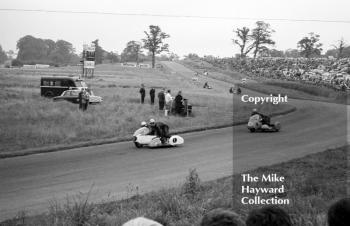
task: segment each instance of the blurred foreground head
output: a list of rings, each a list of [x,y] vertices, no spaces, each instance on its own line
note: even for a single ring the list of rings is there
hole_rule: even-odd
[[[159,223],[155,221],[142,217],[137,217],[139,218],[135,218],[123,224],[122,226],[164,226]]]
[[[281,208],[277,206],[268,206],[258,209],[254,209],[250,212],[248,217],[246,221],[246,226],[291,226],[292,224],[289,215]]]
[[[328,213],[328,225],[331,226],[346,226],[350,225],[350,198],[345,198],[336,202],[329,208]]]
[[[244,226],[244,222],[241,219],[239,215],[232,211],[222,209],[218,208],[220,209],[215,209],[210,211],[203,216],[200,226]]]

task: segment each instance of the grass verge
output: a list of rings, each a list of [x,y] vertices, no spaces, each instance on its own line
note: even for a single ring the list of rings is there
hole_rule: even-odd
[[[0,121],[2,127],[0,131],[0,156],[22,155],[23,152],[32,153],[40,148],[39,152],[49,151],[73,147],[78,147],[127,140],[139,126],[140,122],[152,118],[167,123],[172,132],[197,130],[225,125],[230,125],[234,122],[244,120],[254,106],[232,101],[232,95],[225,90],[204,90],[174,77],[170,74],[151,69],[126,68],[116,65],[99,65],[95,72],[95,78],[87,80],[96,95],[102,96],[104,101],[101,105],[90,106],[86,112],[79,111],[77,105],[66,102],[54,102],[50,99],[40,97],[40,77],[44,75],[56,76],[75,74],[79,72],[79,68],[63,68],[39,70],[4,69],[0,70],[0,112],[1,116]],[[193,107],[193,117],[186,118],[173,116],[165,117],[163,111],[158,111],[158,105],[150,105],[148,93],[146,95],[146,104],[139,104],[139,87],[140,83],[145,83],[147,91],[149,91],[149,87],[156,87],[157,93],[160,87],[165,87],[172,90],[173,96],[180,88]],[[286,105],[274,106],[264,105],[260,111],[272,113],[292,108]]]
[[[272,94],[276,95],[280,94],[282,95],[286,95],[291,98],[300,99],[320,101],[337,103],[344,104],[350,104],[349,97],[349,92],[344,92],[336,91],[330,88],[324,87],[319,87],[311,84],[289,81],[264,81],[260,83],[251,83],[241,84],[240,86],[259,92],[267,94]]]
[[[32,217],[27,217],[23,211],[16,218],[2,222],[1,226],[26,225],[30,226],[53,225],[120,225],[130,219],[139,216],[144,216],[158,221],[166,225],[192,226],[198,225],[204,213],[218,207],[230,209],[235,211],[245,218],[250,210],[259,206],[255,205],[242,205],[240,201],[242,197],[241,191],[242,179],[241,174],[239,174],[209,182],[201,182],[195,169],[191,169],[183,185],[178,187],[140,195],[137,189],[133,191],[129,198],[121,201],[112,201],[101,204],[93,204],[88,201],[89,194],[69,199],[63,205],[56,202],[51,203],[47,213]],[[326,212],[331,203],[346,196],[347,182],[347,160],[349,145],[306,156],[301,158],[270,166],[258,168],[245,173],[257,176],[264,174],[275,173],[279,175],[283,175],[286,179],[285,183],[286,191],[283,197],[291,199],[290,205],[283,206],[290,215],[295,226],[326,226]],[[266,187],[276,186],[275,184],[258,182],[255,186]]]

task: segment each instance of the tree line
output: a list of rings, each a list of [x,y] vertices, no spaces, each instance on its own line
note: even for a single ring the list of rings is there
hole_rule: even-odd
[[[254,28],[243,27],[234,29],[234,33],[233,44],[239,47],[240,52],[237,56],[243,58],[247,57],[250,53],[255,58],[260,56],[265,57],[320,57],[323,50],[319,35],[314,33],[310,33],[297,42],[297,49],[290,49],[283,51],[271,48],[276,44],[271,35],[276,31],[271,28],[270,24],[263,21],[257,21]],[[70,42],[63,40],[54,41],[50,39],[46,39],[36,38],[30,35],[26,35],[18,40],[16,47],[18,51],[17,58],[12,59],[13,51],[6,52],[0,47],[0,64],[4,63],[8,59],[12,60],[12,66],[18,66],[22,64],[48,64],[56,66],[69,65],[74,65],[79,63],[81,59],[81,54],[76,54],[75,50]],[[163,32],[159,26],[150,25],[148,31],[144,31],[145,38],[139,41],[132,40],[128,42],[120,55],[116,52],[104,50],[101,46],[98,38],[91,42],[95,44],[95,64],[134,61],[138,63],[145,60],[152,61],[152,67],[155,67],[155,59],[168,60],[179,58],[173,53],[156,57],[163,52],[169,52],[169,45],[163,41],[171,36]],[[332,48],[325,53],[325,56],[332,56],[336,58],[350,57],[350,46],[347,45],[344,39],[340,39]],[[147,50],[147,55],[142,51]]]
[[[12,66],[20,66],[24,64],[47,64],[55,66],[70,65],[77,65],[81,60],[82,54],[77,55],[73,46],[70,42],[63,40],[57,40],[56,42],[50,39],[46,39],[36,38],[30,35],[26,35],[18,40],[16,47],[18,51],[16,59],[12,59]],[[156,54],[157,55],[161,53],[169,51],[169,45],[163,41],[171,36],[161,30],[159,26],[151,25],[149,27],[149,31],[144,31],[146,37],[141,41],[143,42],[133,40],[128,42],[121,55],[116,52],[111,51],[109,52],[103,49],[100,44],[98,39],[91,42],[95,45],[95,63],[100,64],[104,62],[114,63],[118,62],[133,61],[139,62],[148,59],[152,61],[152,67],[155,67]],[[9,59],[8,54],[0,48],[0,63],[3,63]],[[142,53],[143,48],[144,49],[148,50],[148,56]],[[173,53],[171,56],[175,57]]]
[[[238,46],[240,53],[237,57],[243,58],[247,57],[250,52],[255,59],[257,56],[268,57],[304,57],[308,58],[313,57],[321,57],[323,49],[322,48],[323,44],[320,41],[320,35],[316,34],[312,32],[297,42],[297,49],[289,49],[285,51],[269,48],[270,47],[275,45],[275,41],[272,39],[272,35],[275,31],[271,28],[270,24],[263,21],[257,21],[253,29],[247,27],[237,28],[233,30],[235,36],[232,40],[234,45]],[[325,54],[325,56],[331,56],[337,58],[350,57],[350,46],[347,46],[343,38],[342,38],[336,43],[338,44],[333,45],[333,49],[328,50]]]

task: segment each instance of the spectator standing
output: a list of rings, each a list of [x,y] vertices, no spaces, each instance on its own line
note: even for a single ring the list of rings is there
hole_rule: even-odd
[[[83,108],[83,90],[80,90],[79,94],[78,95],[79,105],[79,109],[82,110]]]
[[[350,225],[350,198],[345,198],[336,202],[329,208],[328,213],[328,225],[331,226],[345,226]]]
[[[246,220],[246,226],[292,226],[291,220],[288,214],[281,208],[277,206],[267,206],[259,209],[253,209],[249,214],[247,219]]]
[[[150,94],[151,104],[154,105],[155,95],[155,89],[153,88],[150,89]]]
[[[159,105],[159,110],[163,110],[164,109],[165,99],[165,92],[164,94],[165,89],[164,88],[158,93]]]
[[[200,226],[243,226],[245,225],[243,221],[240,217],[239,215],[232,211],[222,209],[218,208],[220,209],[215,209],[210,211],[203,216]]]
[[[86,111],[89,103],[89,94],[84,88],[82,98],[83,102],[82,100],[83,106],[83,111]]]
[[[172,104],[173,101],[173,97],[171,95],[171,91],[170,89],[168,90],[167,91],[165,95],[165,108],[167,112],[171,112]]]
[[[146,92],[144,86],[144,84],[141,84],[141,87],[139,91],[141,95],[141,104],[145,103],[144,102]]]
[[[182,93],[180,90],[175,98],[175,111],[177,114],[181,114],[183,113],[183,109],[184,107],[182,102],[183,100]]]

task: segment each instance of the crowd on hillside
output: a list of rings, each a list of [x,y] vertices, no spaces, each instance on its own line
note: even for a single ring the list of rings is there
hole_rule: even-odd
[[[266,207],[257,208],[250,211],[247,218],[245,220],[238,214],[230,210],[226,210],[220,208],[209,211],[203,216],[200,222],[200,226],[292,226],[293,222],[290,216],[285,210],[278,206],[264,206]],[[328,210],[327,215],[327,220],[328,226],[346,226],[350,225],[350,198],[344,198],[332,204]],[[127,222],[122,226],[165,226],[169,224],[162,220],[153,220],[142,217],[138,217]]]
[[[291,80],[312,83],[318,85],[325,86],[344,91],[350,88],[350,58],[337,59],[319,58],[305,59],[307,58],[258,58],[256,59],[233,60],[230,62],[232,69],[248,75],[248,76],[255,77],[276,79]]]

